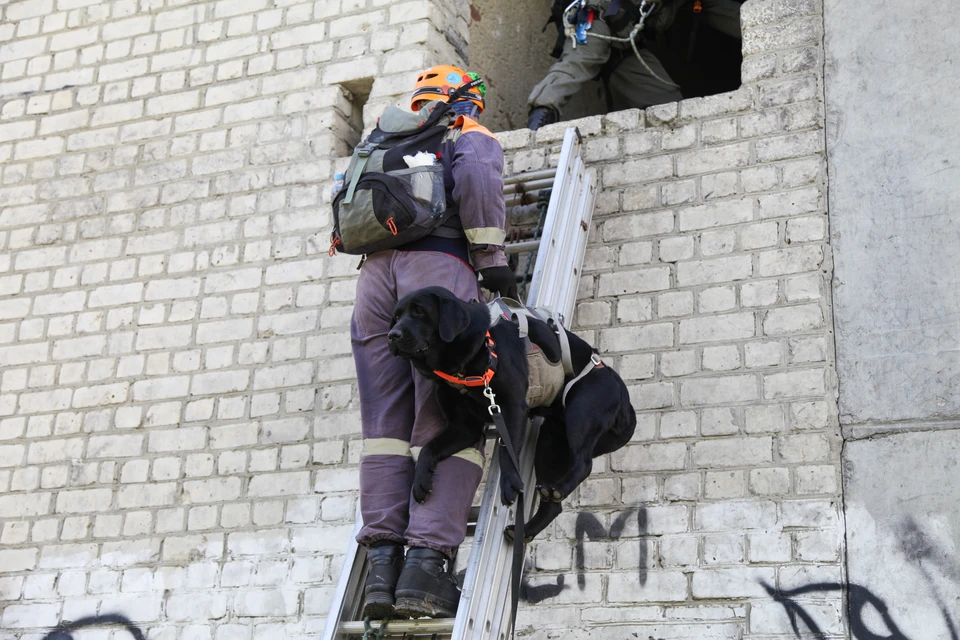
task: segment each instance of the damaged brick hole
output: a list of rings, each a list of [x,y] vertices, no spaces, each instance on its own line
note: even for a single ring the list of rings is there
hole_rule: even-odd
[[[367,126],[364,116],[364,110],[372,90],[373,78],[369,77],[344,82],[339,85],[343,93],[343,98],[337,110],[338,114],[342,120],[337,132],[338,141],[342,147],[335,155],[348,156],[356,145],[361,141],[364,130]]]

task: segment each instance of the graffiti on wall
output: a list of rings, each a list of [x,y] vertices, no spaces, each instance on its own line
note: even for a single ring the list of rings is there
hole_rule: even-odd
[[[638,527],[639,545],[638,579],[641,585],[645,585],[647,581],[647,542],[645,538],[648,531],[648,517],[646,508],[641,507],[635,510],[629,510],[616,516],[608,531],[604,528],[603,523],[591,512],[578,512],[575,524],[575,535],[576,539],[575,560],[577,584],[580,590],[586,589],[586,557],[585,544],[588,539],[592,541],[620,539],[631,517],[636,517]],[[525,579],[521,584],[521,598],[530,603],[537,603],[557,596],[567,587],[565,575],[561,574],[556,577],[554,584],[532,585]]]
[[[104,614],[97,616],[91,616],[59,625],[44,636],[42,640],[75,640],[73,633],[81,629],[96,627],[105,627],[118,626],[126,629],[135,640],[147,640],[144,634],[131,620],[120,614]]]
[[[842,593],[847,603],[847,616],[851,637],[857,640],[918,640],[922,635],[929,638],[929,630],[908,633],[901,628],[894,619],[887,602],[865,586],[853,583],[844,584],[831,582],[815,583],[788,590],[779,591],[771,585],[761,582],[762,586],[773,599],[783,606],[795,635],[799,638],[802,633],[812,633],[817,638],[826,638],[825,634],[814,618],[798,599],[815,594]],[[936,566],[942,573],[956,582],[960,582],[960,565],[953,556],[934,541],[913,518],[908,516],[903,519],[895,529],[900,550],[908,561],[918,570],[926,582],[929,594],[937,604],[950,640],[960,640],[956,624],[944,599],[939,592],[929,567]]]

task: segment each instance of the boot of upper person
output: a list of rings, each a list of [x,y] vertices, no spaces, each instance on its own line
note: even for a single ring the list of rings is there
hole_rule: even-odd
[[[557,111],[550,107],[542,106],[532,108],[529,114],[528,123],[528,129],[534,131],[545,125],[556,123],[559,119]]]
[[[398,614],[414,618],[422,617],[441,618],[455,617],[460,597],[460,590],[449,566],[450,560],[440,552],[427,548],[412,547],[408,550],[402,572],[396,588],[396,602],[395,609]]]
[[[375,543],[367,551],[367,556],[370,567],[369,573],[363,587],[364,597],[364,606],[362,611],[361,618],[369,618],[378,620],[392,618],[395,614],[395,591],[403,565],[403,546],[396,542],[386,540]]]

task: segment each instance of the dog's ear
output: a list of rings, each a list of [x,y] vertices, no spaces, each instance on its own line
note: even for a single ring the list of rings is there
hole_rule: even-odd
[[[470,318],[462,302],[457,298],[451,299],[439,298],[439,317],[438,326],[440,338],[445,342],[451,342],[461,333],[467,328],[470,322]]]

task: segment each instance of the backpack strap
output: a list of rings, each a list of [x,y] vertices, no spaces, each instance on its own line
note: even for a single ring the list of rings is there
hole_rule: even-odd
[[[355,154],[356,162],[346,194],[343,200],[343,204],[351,204],[358,183],[371,154],[378,148],[379,143],[375,142],[364,141],[357,146],[354,153]]]

